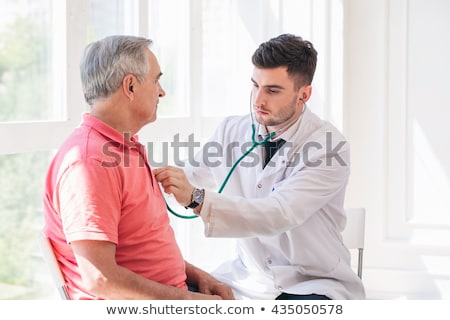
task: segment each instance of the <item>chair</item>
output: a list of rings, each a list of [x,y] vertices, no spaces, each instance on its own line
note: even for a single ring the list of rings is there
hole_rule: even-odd
[[[365,208],[349,208],[345,210],[347,218],[347,223],[345,228],[342,234],[344,243],[348,249],[358,249],[358,256],[357,275],[362,279],[363,253],[364,248],[365,228]]]
[[[39,239],[39,243],[43,256],[44,260],[48,266],[53,281],[57,288],[61,299],[66,300],[70,300],[64,279],[57,260],[54,254],[52,246],[50,241],[45,235],[41,235]]]

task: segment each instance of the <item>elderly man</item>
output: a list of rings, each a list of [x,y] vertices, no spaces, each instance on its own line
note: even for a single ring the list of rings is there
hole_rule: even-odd
[[[144,146],[137,141],[136,133],[145,125],[156,120],[158,100],[166,95],[159,82],[162,74],[157,59],[149,48],[152,40],[129,36],[111,36],[91,44],[86,48],[81,64],[81,76],[85,98],[90,107],[90,113],[84,115],[82,123],[66,140],[54,158],[48,170],[44,200],[45,216],[44,232],[50,240],[66,281],[70,299],[233,299],[231,289],[205,272],[184,261],[169,223],[164,200],[148,162]],[[195,287],[198,292],[188,290],[188,286]]]

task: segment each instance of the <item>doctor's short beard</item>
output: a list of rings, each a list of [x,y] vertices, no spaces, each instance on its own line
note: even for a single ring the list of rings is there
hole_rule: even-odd
[[[267,127],[276,127],[286,125],[293,122],[296,117],[300,114],[298,108],[301,108],[297,104],[297,99],[295,96],[290,104],[281,108],[275,113],[271,112],[268,119],[263,120],[260,115],[256,114],[256,120],[258,123]],[[267,112],[267,110],[263,109],[262,110]]]

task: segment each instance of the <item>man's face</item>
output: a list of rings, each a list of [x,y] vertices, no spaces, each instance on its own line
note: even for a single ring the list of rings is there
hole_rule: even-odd
[[[306,85],[296,91],[294,80],[289,77],[287,71],[287,67],[267,68],[259,68],[255,67],[253,73],[251,80],[253,84],[252,93],[252,103],[256,118],[259,123],[266,126],[272,130],[276,130],[282,128],[290,123],[300,115],[302,111],[304,103],[301,99],[303,96]]]
[[[161,86],[159,80],[162,75],[159,64],[154,54],[148,49],[147,56],[150,67],[148,72],[145,77],[144,81],[141,83],[137,82],[134,88],[136,115],[143,124],[147,124],[156,120],[157,116],[157,109],[160,97],[165,97],[165,92]]]

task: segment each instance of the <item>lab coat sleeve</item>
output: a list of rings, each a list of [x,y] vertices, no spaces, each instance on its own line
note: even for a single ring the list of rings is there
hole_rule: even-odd
[[[321,149],[309,156],[310,165],[298,164],[287,178],[274,184],[271,191],[264,197],[247,199],[239,196],[233,196],[207,191],[203,205],[200,213],[205,225],[205,236],[210,237],[232,237],[237,238],[275,235],[303,224],[314,214],[324,214],[332,218],[332,212],[342,210],[345,191],[349,175],[349,149],[347,142],[337,155],[344,161],[344,165],[338,162],[332,154]],[[335,220],[333,223],[338,224]]]
[[[203,149],[196,154],[193,163],[186,164],[184,171],[190,183],[197,187],[208,189],[212,189],[213,190],[217,188],[216,183],[209,167],[201,160],[203,157]]]

